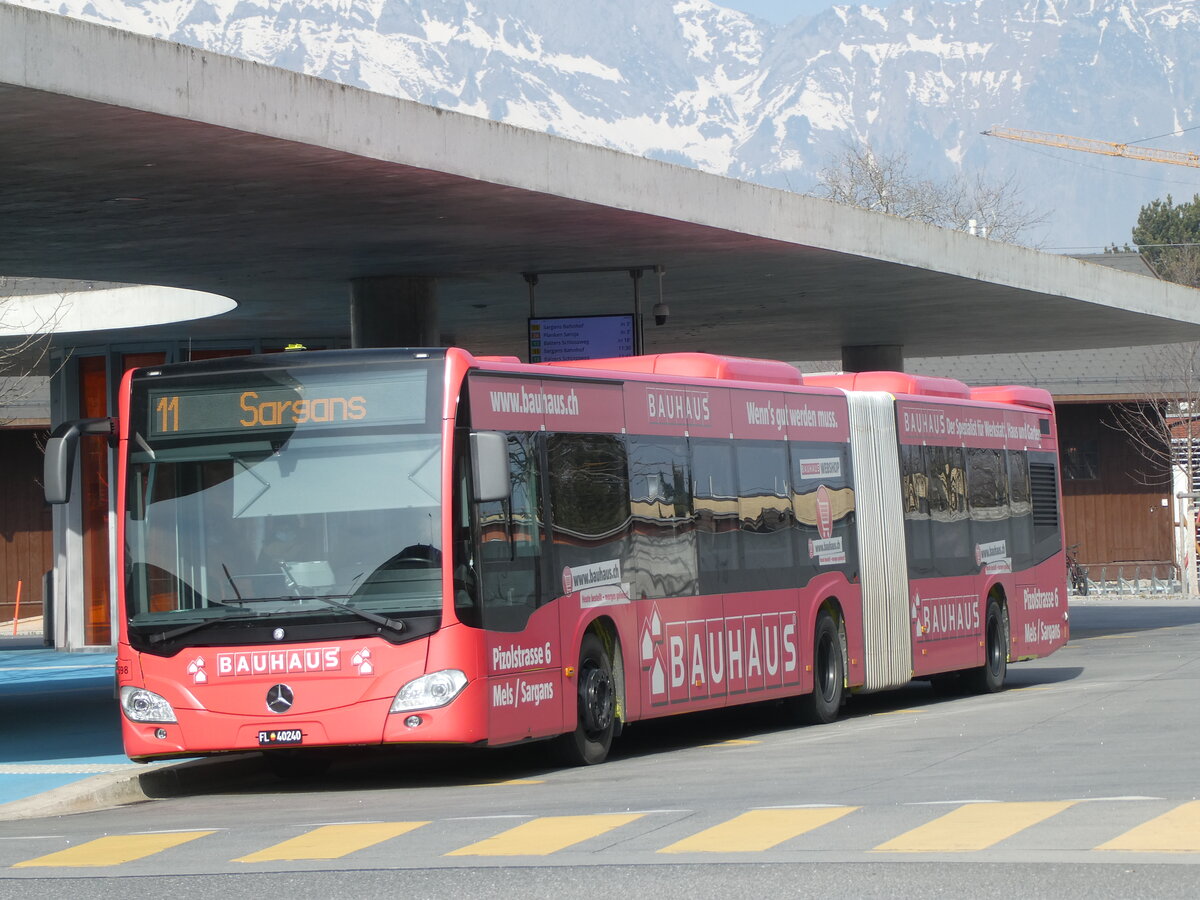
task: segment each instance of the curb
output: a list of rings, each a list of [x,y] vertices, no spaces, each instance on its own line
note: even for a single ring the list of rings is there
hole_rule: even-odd
[[[1109,594],[1091,593],[1085,596],[1070,593],[1068,597],[1068,606],[1150,606],[1154,605],[1178,607],[1183,606],[1200,607],[1200,596],[1174,593],[1152,594]]]
[[[32,796],[0,805],[0,822],[98,811],[151,800],[212,791],[232,780],[262,773],[263,767],[260,753],[245,753],[235,755],[173,763],[169,762],[151,764],[137,769],[100,774]]]

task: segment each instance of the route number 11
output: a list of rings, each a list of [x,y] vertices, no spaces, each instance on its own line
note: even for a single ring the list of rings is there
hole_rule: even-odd
[[[177,432],[179,428],[179,395],[167,397],[160,397],[157,402],[156,411],[160,417],[159,424],[159,432]]]

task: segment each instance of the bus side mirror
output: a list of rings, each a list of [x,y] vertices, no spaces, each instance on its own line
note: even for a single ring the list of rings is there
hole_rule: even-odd
[[[45,447],[43,480],[45,500],[51,504],[63,504],[70,500],[73,471],[79,435],[100,435],[112,438],[115,432],[115,423],[110,417],[88,419],[70,420],[59,425],[48,440]]]
[[[473,470],[474,498],[475,502],[490,502],[506,500],[510,497],[510,478],[507,439],[502,432],[471,432],[470,437],[470,445]]]

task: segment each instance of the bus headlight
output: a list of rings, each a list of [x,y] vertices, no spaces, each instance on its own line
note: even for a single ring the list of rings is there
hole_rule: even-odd
[[[467,681],[465,674],[458,670],[449,669],[421,676],[402,687],[393,700],[389,712],[394,713],[442,707],[448,704],[465,688]]]
[[[135,722],[154,723],[175,723],[177,719],[171,705],[161,696],[145,689],[128,686],[123,686],[120,691],[121,707],[126,717]]]

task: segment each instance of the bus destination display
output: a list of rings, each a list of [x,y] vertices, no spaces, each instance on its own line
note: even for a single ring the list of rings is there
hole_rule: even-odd
[[[335,426],[351,424],[376,425],[384,424],[409,425],[422,423],[425,418],[425,373],[415,373],[395,381],[359,383],[330,381],[290,386],[169,390],[151,390],[148,395],[149,435],[153,437],[193,434],[243,433],[259,429]]]

